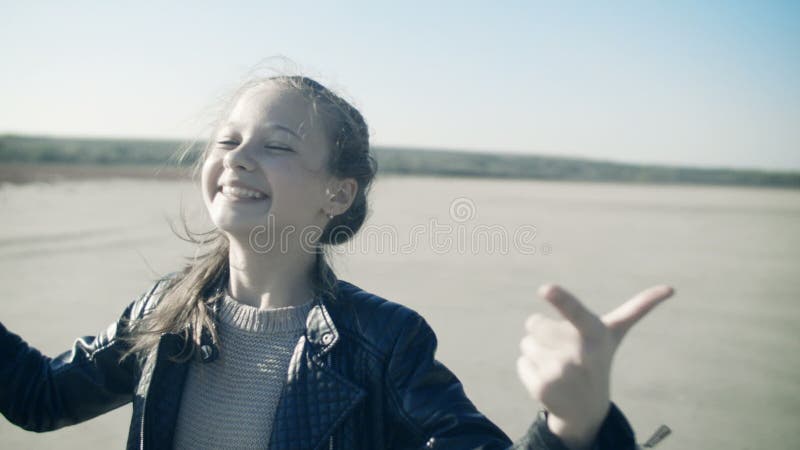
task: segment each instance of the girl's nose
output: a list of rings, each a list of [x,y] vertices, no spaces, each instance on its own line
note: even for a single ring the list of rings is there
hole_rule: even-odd
[[[254,169],[255,163],[250,158],[246,151],[245,144],[243,143],[226,153],[223,158],[223,165],[229,169],[242,169],[246,171],[250,171]]]

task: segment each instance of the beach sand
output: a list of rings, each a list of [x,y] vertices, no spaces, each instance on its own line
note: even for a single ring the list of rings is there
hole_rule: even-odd
[[[611,395],[630,420],[642,441],[663,422],[675,431],[659,448],[716,450],[791,448],[800,440],[800,340],[796,331],[800,318],[800,235],[800,192],[784,190],[459,179],[384,177],[377,181],[372,197],[373,213],[352,249],[340,249],[334,265],[341,278],[419,311],[433,327],[439,339],[439,358],[454,371],[479,409],[515,439],[523,433],[541,405],[531,400],[517,379],[514,366],[525,317],[533,312],[554,313],[534,293],[541,283],[555,281],[567,287],[595,311],[605,312],[647,286],[666,282],[676,287],[676,296],[657,309],[630,332],[615,358]],[[200,232],[208,225],[196,187],[184,181],[148,179],[144,172],[120,172],[121,178],[98,177],[99,169],[62,170],[48,182],[0,184],[0,279],[4,290],[0,321],[51,357],[69,348],[76,336],[98,333],[158,276],[177,269],[195,250],[175,237],[169,227],[182,205]],[[0,448],[120,448],[126,440],[130,410],[128,406],[79,425],[44,434],[28,433],[0,420]],[[475,230],[488,227],[512,241],[516,230],[536,230],[529,244],[490,248]],[[437,225],[450,225],[450,247],[411,232],[419,224],[428,234]],[[36,179],[42,175],[5,166],[3,178]],[[477,240],[458,248],[461,234]],[[394,235],[395,244],[378,236]]]

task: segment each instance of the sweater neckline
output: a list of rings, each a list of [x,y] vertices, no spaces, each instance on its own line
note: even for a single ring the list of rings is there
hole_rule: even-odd
[[[305,330],[307,317],[313,306],[313,298],[300,305],[268,309],[264,310],[241,303],[225,292],[221,300],[219,311],[219,319],[222,323],[244,331],[266,334]]]

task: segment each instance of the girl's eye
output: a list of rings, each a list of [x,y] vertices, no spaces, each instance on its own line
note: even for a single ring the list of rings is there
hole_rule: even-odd
[[[292,152],[295,151],[291,148],[286,146],[270,144],[265,146],[265,148],[273,150],[279,150]]]
[[[238,142],[230,140],[224,140],[222,141],[218,141],[218,144],[222,146],[231,147],[235,147],[239,145]]]

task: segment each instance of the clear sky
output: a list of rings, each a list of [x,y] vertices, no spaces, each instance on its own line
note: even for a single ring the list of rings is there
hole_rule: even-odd
[[[156,138],[197,136],[216,104],[266,57],[282,54],[343,92],[359,106],[370,124],[374,144],[547,154],[634,162],[800,170],[800,1],[531,2],[443,2],[313,1],[61,2],[0,1],[0,132],[85,136]]]

